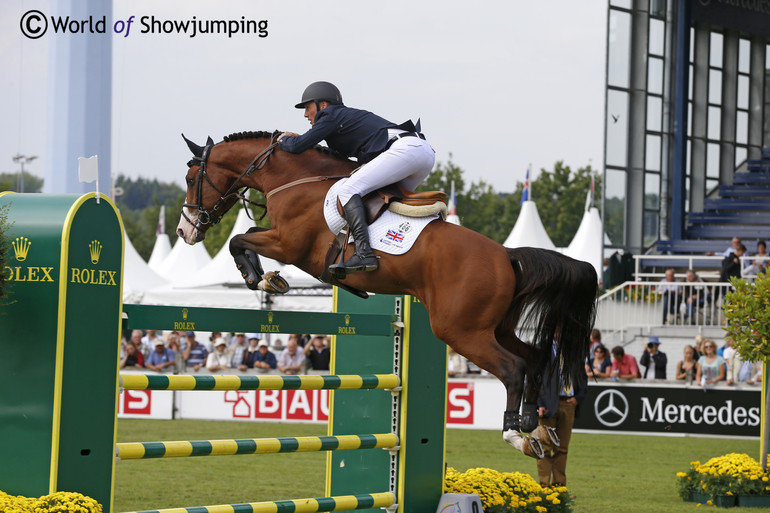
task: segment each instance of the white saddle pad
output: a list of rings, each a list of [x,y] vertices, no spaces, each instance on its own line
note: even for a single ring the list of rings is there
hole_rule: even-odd
[[[395,255],[403,254],[409,251],[423,229],[431,222],[439,218],[438,214],[422,217],[410,217],[395,213],[388,210],[383,213],[376,221],[369,226],[370,243],[373,249]],[[337,190],[347,179],[343,179],[335,183],[326,195],[324,206],[324,216],[330,230],[336,235],[343,231],[347,225],[346,221],[339,213],[337,209]]]

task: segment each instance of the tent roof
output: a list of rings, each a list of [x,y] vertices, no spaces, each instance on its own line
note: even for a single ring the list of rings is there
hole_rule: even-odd
[[[124,234],[125,242],[123,279],[123,296],[124,302],[132,302],[131,299],[147,290],[160,286],[166,285],[167,281],[152,270],[136,251],[127,234]]]
[[[534,247],[555,250],[555,246],[546,232],[538,213],[537,208],[534,201],[524,201],[521,206],[521,211],[511,232],[503,244],[506,247]]]
[[[154,271],[158,271],[164,261],[170,253],[172,249],[169,237],[166,233],[161,233],[156,236],[156,240],[148,263],[149,267]]]
[[[578,229],[570,245],[564,250],[564,254],[573,258],[590,263],[595,268],[599,281],[602,277],[603,261],[603,257],[602,253],[603,249],[602,241],[603,233],[603,225],[597,208],[593,207],[585,212]]]

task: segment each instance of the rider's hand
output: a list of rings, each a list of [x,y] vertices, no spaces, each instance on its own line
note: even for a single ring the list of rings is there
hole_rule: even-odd
[[[292,132],[284,132],[278,137],[277,141],[280,142],[283,137],[294,137],[299,136],[299,134]]]

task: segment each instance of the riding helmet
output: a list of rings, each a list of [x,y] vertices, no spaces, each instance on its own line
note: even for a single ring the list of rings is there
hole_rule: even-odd
[[[307,86],[303,93],[301,102],[295,105],[295,108],[302,109],[304,108],[305,103],[312,101],[318,102],[322,101],[326,101],[332,104],[342,104],[342,97],[338,88],[333,83],[322,81],[318,81]]]

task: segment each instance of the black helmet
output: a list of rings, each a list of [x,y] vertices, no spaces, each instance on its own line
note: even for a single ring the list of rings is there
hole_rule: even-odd
[[[342,104],[342,97],[338,88],[334,85],[328,82],[323,81],[319,81],[311,84],[304,90],[301,102],[295,105],[295,108],[302,109],[304,108],[305,103],[312,101],[318,102],[322,101],[326,101],[332,104]]]

